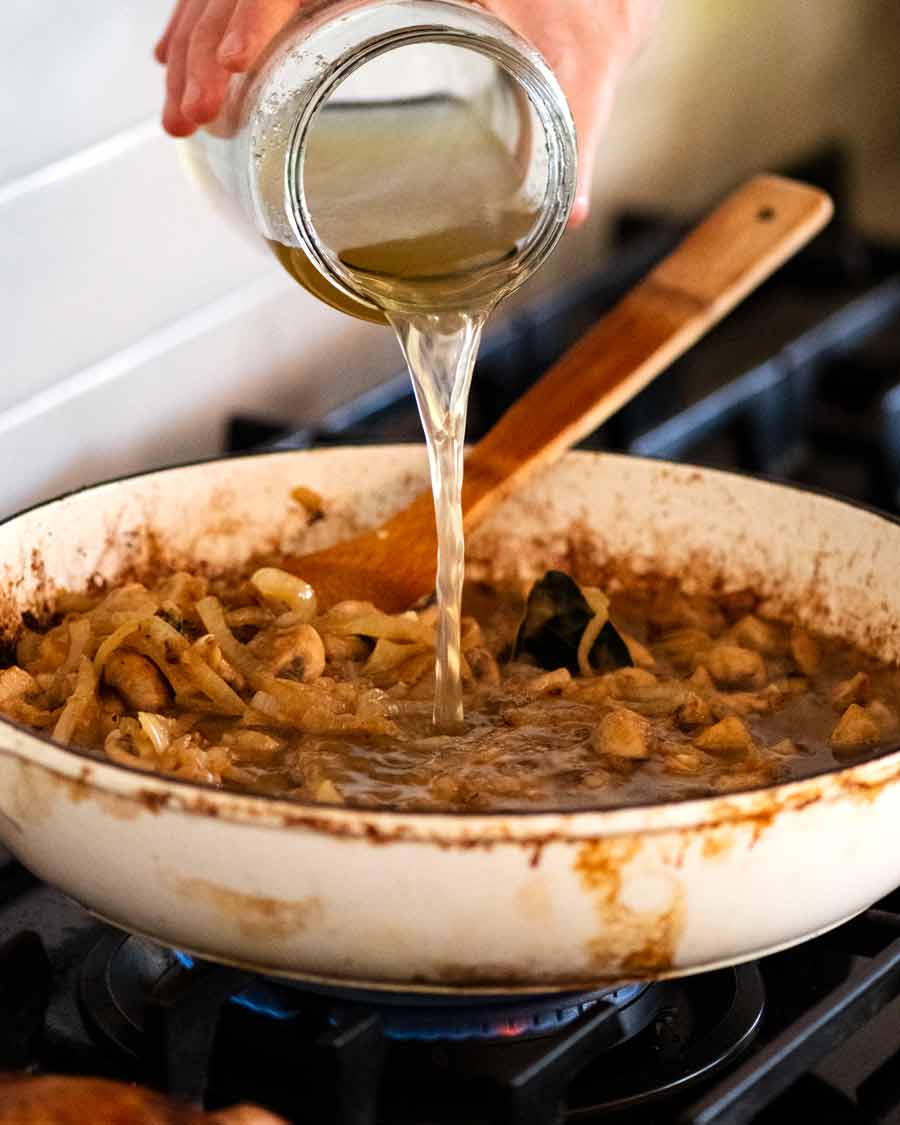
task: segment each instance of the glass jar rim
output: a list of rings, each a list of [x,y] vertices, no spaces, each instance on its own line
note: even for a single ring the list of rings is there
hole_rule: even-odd
[[[319,238],[303,191],[303,164],[310,127],[333,93],[357,70],[379,56],[408,45],[442,42],[481,54],[496,63],[523,89],[542,125],[548,158],[547,184],[539,217],[517,259],[521,281],[532,275],[552,251],[563,234],[574,204],[577,151],[574,126],[566,98],[554,75],[537,50],[479,5],[476,9],[480,23],[486,21],[495,26],[498,36],[482,35],[436,22],[420,23],[384,30],[339,53],[328,65],[325,79],[320,81],[293,124],[288,142],[284,187],[287,216],[297,240],[318,272],[344,295],[371,310],[381,311],[368,297],[359,292],[337,267]],[[457,0],[430,0],[434,8],[470,8]],[[398,0],[384,0],[373,8],[383,9]]]

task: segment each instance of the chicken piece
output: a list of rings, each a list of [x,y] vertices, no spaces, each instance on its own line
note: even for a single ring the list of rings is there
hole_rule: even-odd
[[[721,687],[743,687],[760,688],[764,686],[766,678],[765,667],[762,657],[758,652],[735,645],[718,645],[708,651],[703,658],[703,662],[715,682]]]
[[[733,714],[741,716],[766,713],[778,708],[784,701],[784,695],[771,685],[759,692],[743,691],[718,693],[709,700],[711,709],[715,718],[723,718]]]
[[[877,744],[881,737],[880,729],[875,719],[860,704],[852,703],[847,708],[831,733],[830,744],[836,756],[850,755]]]
[[[441,774],[431,780],[429,784],[429,790],[433,798],[437,801],[451,803],[457,799],[460,791],[460,782],[449,774]]]
[[[714,686],[710,675],[707,669],[701,665],[694,672],[686,682],[699,694],[703,696],[715,691]]]
[[[869,697],[869,677],[863,672],[857,672],[854,676],[837,684],[832,691],[830,697],[832,705],[838,713],[843,713],[851,703],[865,703]]]
[[[875,723],[878,728],[882,741],[890,738],[897,734],[899,724],[897,713],[879,700],[874,700],[865,707],[866,712]]]
[[[628,709],[617,709],[604,715],[592,733],[592,744],[599,753],[617,758],[638,759],[649,759],[649,723],[643,717]]]
[[[492,685],[498,685],[501,678],[497,661],[487,649],[479,646],[471,649],[467,652],[466,656],[473,678],[477,682]]]
[[[23,669],[15,665],[0,671],[0,705],[4,704],[13,699],[35,693],[38,689],[38,684],[30,674]]]
[[[779,756],[788,757],[795,757],[799,755],[800,751],[795,742],[789,738],[784,738],[777,743],[770,747],[771,751]]]
[[[483,646],[483,636],[480,624],[473,617],[463,617],[461,621],[461,636],[460,640],[461,648],[464,652],[468,652],[472,648]]]
[[[728,716],[707,729],[694,739],[694,743],[697,748],[715,756],[730,758],[743,756],[752,748],[753,742],[751,734],[741,719],[735,716]]]
[[[669,661],[676,670],[685,672],[696,667],[701,661],[712,643],[709,634],[697,628],[684,628],[668,633],[654,647],[663,660]]]
[[[0,1125],[83,1125],[88,1122],[138,1125],[284,1125],[283,1120],[261,1109],[246,1104],[209,1114],[150,1090],[104,1079],[49,1075],[35,1076],[11,1076],[0,1077]]]
[[[166,708],[172,699],[168,684],[154,663],[146,657],[126,649],[118,648],[108,658],[104,666],[103,677],[107,685],[117,691],[130,709],[137,711],[158,712]]]
[[[796,627],[791,631],[790,647],[791,654],[800,672],[807,676],[813,676],[818,672],[820,664],[820,655],[817,643],[803,630]]]
[[[325,648],[321,636],[310,624],[293,624],[286,628],[276,624],[259,632],[248,645],[251,652],[266,664],[274,674],[308,683],[318,679],[324,672],[326,660]]]
[[[800,676],[787,676],[775,680],[771,686],[775,689],[783,696],[787,696],[802,695],[809,690],[809,682],[806,677]]]
[[[611,693],[618,698],[628,699],[633,695],[639,696],[640,690],[657,685],[657,678],[651,671],[636,667],[625,667],[617,670],[607,675],[607,680]]]
[[[738,645],[765,655],[773,655],[779,651],[780,645],[777,631],[771,624],[764,622],[753,615],[747,615],[737,622],[733,629],[734,639]]]
[[[691,597],[667,589],[659,591],[648,608],[647,618],[651,623],[662,629],[698,629],[708,634],[715,634],[721,631],[724,626],[724,616],[716,605],[711,599],[702,597]]]
[[[526,689],[530,695],[544,695],[562,691],[571,681],[572,677],[567,668],[559,668],[537,675],[526,683]]]
[[[606,678],[611,696],[623,702],[627,707],[643,716],[653,718],[665,717],[673,714],[684,699],[685,689],[681,683],[668,679],[659,680],[648,670],[637,668],[625,668],[610,674]]]
[[[373,646],[369,639],[357,636],[340,636],[333,634],[324,634],[323,640],[327,661],[338,663],[357,661],[365,661],[371,653]]]
[[[56,627],[45,633],[38,633],[25,629],[16,646],[16,658],[21,665],[28,665],[32,673],[55,672],[65,660],[70,646],[69,632],[66,625]]]
[[[697,692],[688,691],[675,713],[675,722],[682,729],[690,729],[706,725],[712,721],[712,713],[709,705]]]
[[[314,794],[314,800],[318,802],[332,804],[343,804],[343,797],[338,789],[330,779],[324,779],[316,786]]]
[[[673,774],[685,776],[692,776],[701,772],[706,767],[706,760],[696,751],[681,749],[667,755],[664,762],[666,772]]]
[[[238,760],[258,764],[266,764],[284,746],[283,742],[261,731],[253,730],[233,730],[225,732],[222,736],[221,741]]]

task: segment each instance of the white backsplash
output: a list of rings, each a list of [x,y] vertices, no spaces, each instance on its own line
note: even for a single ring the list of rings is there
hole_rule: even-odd
[[[6,339],[4,375],[0,383],[0,517],[28,503],[105,477],[218,453],[227,414],[239,410],[292,419],[314,418],[398,370],[401,358],[390,333],[334,312],[297,288],[253,239],[233,229],[196,192],[181,170],[177,147],[157,126],[164,72],[150,57],[153,43],[165,24],[169,0],[94,0],[78,5],[44,0],[39,4],[12,3],[0,11],[0,34],[13,49],[3,80],[17,97],[0,99],[0,120],[6,140],[0,159],[0,256],[4,264],[0,325]]]

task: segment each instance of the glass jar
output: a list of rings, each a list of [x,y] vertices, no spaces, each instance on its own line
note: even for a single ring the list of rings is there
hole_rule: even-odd
[[[479,221],[495,204],[515,218],[509,243],[495,264],[482,260],[478,285],[508,293],[536,270],[562,235],[574,202],[576,149],[573,121],[560,86],[537,51],[489,13],[466,0],[346,0],[305,7],[268,48],[251,73],[232,76],[219,118],[184,142],[190,168],[203,185],[250,221],[295,279],[324,301],[358,317],[381,322],[385,316],[369,291],[364,292],[330,236],[351,220],[378,231],[401,256],[408,245],[427,246],[444,210],[452,205]],[[345,137],[348,127],[361,143],[351,145],[354,172],[332,181],[328,196],[322,194],[331,169],[329,139]],[[471,180],[468,160],[484,150],[504,173]],[[447,236],[455,247],[464,243],[466,231],[453,227]]]

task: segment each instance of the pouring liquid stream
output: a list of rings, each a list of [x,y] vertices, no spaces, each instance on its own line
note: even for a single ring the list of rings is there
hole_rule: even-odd
[[[393,314],[389,317],[401,343],[412,376],[415,395],[425,431],[436,520],[438,550],[436,584],[438,623],[436,643],[434,723],[439,729],[451,731],[464,721],[461,664],[461,606],[465,556],[461,498],[467,405],[473,369],[487,312],[479,314],[407,315]]]
[[[381,309],[397,334],[410,372],[427,445],[437,531],[437,622],[434,722],[443,731],[458,730],[464,719],[462,683],[461,620],[464,550],[461,497],[466,416],[470,384],[484,324],[497,302],[517,285],[520,246],[539,218],[538,203],[522,199],[522,161],[491,132],[468,104],[447,99],[428,99],[380,114],[345,106],[321,112],[309,138],[303,172],[306,195],[318,234],[356,290]],[[278,248],[279,259],[301,282],[302,255]]]

